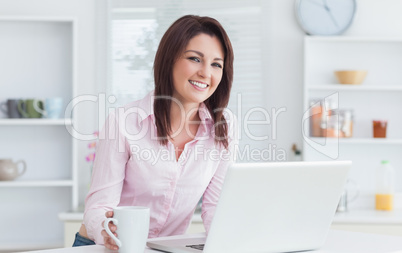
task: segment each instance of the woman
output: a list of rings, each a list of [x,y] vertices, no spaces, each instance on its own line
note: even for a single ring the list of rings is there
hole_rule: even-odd
[[[119,249],[103,228],[103,219],[113,216],[113,208],[117,206],[148,206],[151,212],[149,237],[167,236],[185,233],[199,199],[203,196],[202,215],[205,228],[208,231],[220,193],[227,167],[234,161],[234,121],[231,114],[224,113],[223,109],[227,106],[233,78],[233,52],[229,38],[219,22],[212,18],[188,15],[182,17],[173,23],[162,38],[155,57],[154,68],[155,90],[143,99],[130,104],[110,115],[101,133],[94,164],[91,187],[86,200],[83,226],[76,235],[75,246],[94,244],[103,244],[110,249]],[[116,225],[108,224],[113,233],[116,229]]]

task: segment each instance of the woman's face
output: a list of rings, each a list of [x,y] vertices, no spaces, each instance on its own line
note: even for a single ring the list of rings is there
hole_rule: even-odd
[[[174,88],[173,97],[174,97],[184,104],[191,103],[196,103],[198,104],[204,101],[212,95],[218,86],[222,78],[224,59],[224,53],[223,48],[218,38],[202,33],[201,33],[190,40],[181,56],[180,55],[173,67],[173,76]]]

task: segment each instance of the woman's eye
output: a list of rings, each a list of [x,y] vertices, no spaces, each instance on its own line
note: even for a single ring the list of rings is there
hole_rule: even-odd
[[[212,66],[220,68],[222,68],[222,65],[218,63],[213,63]]]
[[[190,57],[187,59],[197,62],[201,62],[201,60],[197,57]]]

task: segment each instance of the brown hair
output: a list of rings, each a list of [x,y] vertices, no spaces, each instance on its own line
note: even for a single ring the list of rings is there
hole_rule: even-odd
[[[157,130],[157,134],[161,144],[166,145],[171,132],[170,115],[171,99],[160,99],[163,98],[172,97],[174,89],[173,80],[173,66],[192,38],[202,33],[217,37],[221,43],[224,50],[224,67],[221,81],[214,93],[204,102],[210,113],[214,121],[215,131],[215,142],[222,144],[226,149],[228,146],[228,127],[227,122],[223,114],[223,109],[228,105],[233,78],[233,62],[234,58],[232,46],[228,36],[224,29],[218,21],[209,17],[203,17],[192,15],[187,15],[178,19],[170,26],[161,39],[155,58],[154,65],[155,97],[160,98],[154,100],[154,112]]]

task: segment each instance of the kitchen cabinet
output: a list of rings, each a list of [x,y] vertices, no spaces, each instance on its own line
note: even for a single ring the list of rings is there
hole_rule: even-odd
[[[60,247],[63,246],[63,224],[58,218],[58,213],[77,208],[78,204],[77,163],[76,155],[77,139],[67,130],[76,127],[76,121],[71,111],[75,106],[69,102],[76,96],[76,71],[75,66],[76,42],[76,19],[68,17],[30,17],[0,16],[0,67],[1,71],[0,80],[0,101],[4,101],[10,98],[17,99],[43,99],[55,97],[63,97],[64,109],[60,119],[48,119],[44,118],[30,119],[8,119],[5,114],[0,114],[0,159],[25,160],[27,167],[26,173],[13,181],[0,181],[0,199],[1,203],[0,232],[0,251],[13,251]]]
[[[402,38],[357,37],[337,36],[306,36],[304,40],[304,93],[303,140],[303,159],[307,161],[322,160],[350,160],[354,163],[348,177],[356,182],[359,188],[360,194],[359,200],[354,203],[355,208],[373,208],[375,187],[375,170],[380,164],[381,160],[389,160],[396,170],[396,192],[402,192],[402,158],[401,154],[402,146],[402,118],[400,114],[402,106]],[[311,105],[313,100],[321,101],[321,105],[327,104],[331,110],[335,108],[353,110],[353,135],[349,138],[313,137],[309,134],[313,112]],[[367,70],[368,74],[362,84],[357,85],[339,84],[334,74],[335,70]],[[383,119],[388,120],[387,138],[373,138],[372,120]]]

